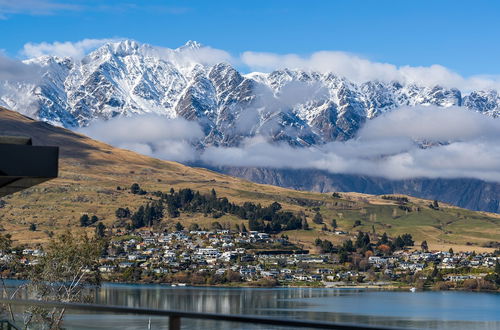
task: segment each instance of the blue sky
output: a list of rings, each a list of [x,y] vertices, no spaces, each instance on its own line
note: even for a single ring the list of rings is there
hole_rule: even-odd
[[[124,1],[0,0],[0,47],[10,56],[19,57],[24,44],[31,42],[77,41],[87,38],[130,38],[155,45],[175,48],[191,39],[236,54],[248,51],[306,54],[321,50],[338,50],[358,54],[374,61],[391,63],[397,65],[427,66],[434,64],[441,64],[465,76],[481,74],[500,74],[500,43],[498,39],[500,35],[500,1],[401,0],[397,1],[319,0],[299,1],[295,0],[209,1]]]

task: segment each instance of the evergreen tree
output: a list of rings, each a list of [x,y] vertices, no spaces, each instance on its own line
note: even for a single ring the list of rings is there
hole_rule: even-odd
[[[90,219],[88,215],[87,214],[83,214],[80,218],[80,225],[81,227],[85,227],[89,225],[90,223]]]
[[[355,250],[354,245],[352,241],[353,240],[347,239],[349,240],[344,241],[342,248],[347,252],[354,252]]]
[[[144,224],[145,210],[144,206],[140,206],[138,210],[133,214],[131,218],[132,222],[132,226],[135,228],[140,228],[144,227],[145,223]]]
[[[428,250],[428,244],[425,239],[423,242],[422,240],[421,246],[421,250],[425,252],[429,251]]]
[[[314,217],[313,220],[314,223],[318,224],[322,224],[323,222],[323,218],[321,214],[322,213],[317,212]]]
[[[384,232],[378,243],[378,245],[387,244],[389,243],[389,240],[386,232]]]
[[[103,238],[105,235],[105,231],[106,227],[102,222],[98,222],[100,223],[96,226],[96,237],[101,238]]]
[[[405,233],[407,234],[403,234],[401,238],[403,239],[404,245],[405,246],[412,246],[414,245],[414,241],[411,234]]]
[[[179,222],[177,222],[175,226],[176,231],[180,231],[184,230],[184,226]]]
[[[98,217],[95,215],[93,215],[90,220],[90,224],[93,224],[97,222],[98,221]]]
[[[243,224],[242,223],[241,232],[244,233],[248,233],[246,226]]]
[[[133,194],[139,194],[139,193],[141,189],[138,183],[133,183],[130,188],[130,192]]]
[[[115,212],[115,216],[119,219],[122,219],[130,217],[131,213],[129,209],[127,208],[123,208],[119,207]]]
[[[334,230],[336,230],[338,226],[337,224],[337,220],[336,219],[332,219],[331,225]]]
[[[342,249],[339,253],[339,263],[343,263],[348,262],[348,254],[346,250]]]

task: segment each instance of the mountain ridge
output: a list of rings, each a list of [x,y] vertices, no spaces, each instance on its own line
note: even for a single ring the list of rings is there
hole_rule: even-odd
[[[286,69],[265,73],[256,72],[243,74],[227,62],[207,58],[205,46],[192,41],[176,49],[163,49],[129,40],[107,43],[93,51],[80,60],[49,56],[24,61],[39,68],[40,78],[30,82],[0,82],[0,104],[43,121],[74,129],[89,125],[92,121],[107,120],[117,117],[154,113],[171,118],[178,117],[197,122],[203,130],[203,137],[194,143],[200,148],[211,146],[235,147],[247,138],[259,135],[275,143],[284,142],[294,147],[320,146],[331,141],[347,141],[354,138],[365,122],[403,106],[432,105],[445,108],[452,106],[465,108],[492,117],[500,116],[500,96],[493,90],[463,92],[455,88],[376,81],[357,83],[331,73]],[[477,187],[463,194],[469,198],[447,198],[451,193],[459,193],[464,181],[448,180],[448,191],[434,190],[427,191],[409,190],[404,187],[413,184],[424,186],[427,179],[402,180],[395,183],[391,180],[372,178],[374,190],[366,189],[359,192],[403,193],[412,192],[418,196],[435,198],[473,209],[500,212],[497,184],[464,178],[467,187]],[[313,181],[299,186],[290,181],[301,181],[289,171],[276,169],[217,168],[217,170],[259,182],[280,184],[298,189],[333,190],[357,190],[364,176],[351,176],[351,184],[346,184],[345,176],[332,174],[320,174],[315,170],[300,172]],[[329,177],[323,189],[313,188]],[[473,194],[481,190],[483,198],[479,201]]]

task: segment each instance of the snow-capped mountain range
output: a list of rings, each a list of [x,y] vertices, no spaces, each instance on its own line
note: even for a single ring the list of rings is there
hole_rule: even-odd
[[[29,82],[0,81],[0,105],[48,122],[70,128],[85,127],[95,120],[138,114],[155,113],[173,118],[180,117],[199,122],[205,134],[203,145],[236,146],[243,138],[259,134],[267,136],[273,141],[285,141],[296,146],[320,144],[336,140],[347,140],[353,137],[364,122],[399,106],[434,105],[443,107],[460,106],[495,117],[500,115],[500,97],[496,91],[473,91],[465,95],[458,89],[391,82],[372,81],[356,83],[334,74],[285,69],[272,72],[243,74],[228,63],[210,63],[204,60],[200,51],[205,47],[192,41],[177,49],[161,49],[129,40],[104,44],[80,60],[50,56],[45,56],[23,61],[39,68],[40,76]]]

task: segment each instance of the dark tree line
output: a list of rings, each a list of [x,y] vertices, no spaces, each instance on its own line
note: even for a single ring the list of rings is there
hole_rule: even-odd
[[[138,210],[132,214],[131,219],[133,228],[140,228],[146,226],[151,226],[153,225],[162,219],[164,212],[164,205],[162,200],[154,201],[150,203],[146,204],[146,206],[140,206]]]
[[[390,200],[398,202],[403,204],[405,203],[409,203],[409,201],[407,197],[401,196],[396,196],[384,195],[380,198],[387,200]]]
[[[98,217],[94,215],[91,217],[88,216],[88,214],[85,214],[80,217],[80,226],[82,227],[86,227],[91,225],[97,222],[98,221]]]
[[[264,207],[260,204],[255,204],[251,202],[246,202],[242,205],[238,205],[229,201],[226,197],[219,198],[214,188],[209,195],[204,195],[197,191],[187,188],[176,191],[170,188],[169,193],[157,192],[153,193],[155,196],[160,197],[160,201],[155,201],[139,208],[131,217],[133,228],[139,228],[145,226],[149,226],[160,220],[164,214],[172,218],[179,217],[181,212],[188,212],[209,214],[214,218],[218,218],[225,214],[230,214],[249,221],[249,229],[253,231],[262,231],[270,233],[276,233],[286,230],[290,230],[307,228],[307,223],[305,220],[291,212],[282,210],[282,206],[278,203],[274,202],[268,206]],[[117,216],[125,217],[128,215],[126,209],[118,209]]]

